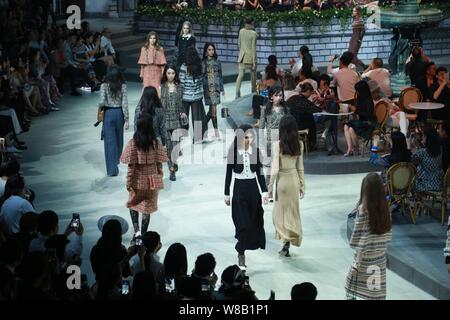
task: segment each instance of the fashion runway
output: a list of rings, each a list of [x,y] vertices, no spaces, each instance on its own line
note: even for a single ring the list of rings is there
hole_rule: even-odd
[[[23,172],[28,184],[36,193],[35,207],[39,212],[48,209],[56,211],[60,216],[60,233],[65,228],[73,212],[79,212],[84,226],[83,272],[87,273],[90,284],[94,283],[89,261],[89,254],[100,235],[97,225],[98,218],[112,214],[123,216],[132,225],[129,213],[125,205],[128,195],[125,186],[126,167],[120,165],[120,176],[112,178],[106,177],[103,149],[103,143],[100,139],[101,128],[93,126],[97,114],[98,93],[85,92],[81,98],[67,96],[62,99],[60,112],[56,112],[47,117],[34,118],[32,130],[20,137],[31,147],[23,153]],[[277,299],[289,299],[291,285],[306,281],[314,283],[318,289],[318,299],[345,299],[345,277],[352,261],[353,251],[349,248],[346,235],[347,215],[358,199],[363,174],[328,176],[306,175],[306,198],[301,201],[300,209],[304,234],[302,248],[292,248],[290,258],[279,257],[277,253],[282,244],[275,240],[271,212],[272,203],[265,207],[265,226],[267,242],[266,250],[246,252],[248,271],[251,285],[260,299],[268,299],[271,290],[275,290]],[[224,268],[237,262],[233,225],[230,208],[225,206],[223,199],[225,172],[225,165],[218,161],[214,164],[185,164],[186,158],[182,157],[176,182],[169,182],[167,166],[165,166],[165,189],[159,195],[159,211],[152,215],[149,230],[157,231],[161,236],[163,247],[159,255],[162,261],[169,245],[179,241],[186,246],[189,260],[188,272],[192,271],[197,255],[207,252],[213,253],[217,262],[216,272],[219,277]],[[387,299],[432,299],[432,297],[388,270],[387,279]],[[130,116],[132,117],[141,92],[141,83],[128,83]],[[222,154],[223,145],[217,141],[204,146],[210,154]],[[227,84],[225,89],[228,101],[234,94],[234,84]],[[122,240],[128,246],[132,235],[131,227]],[[227,122],[219,118],[219,128],[229,128]],[[245,82],[241,94],[249,92],[249,83]],[[131,129],[125,133],[125,143],[132,137]]]

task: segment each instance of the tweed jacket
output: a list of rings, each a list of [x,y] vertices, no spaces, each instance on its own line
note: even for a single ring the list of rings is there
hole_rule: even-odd
[[[173,94],[172,100],[172,104],[170,100],[170,95],[167,83],[161,84],[161,96],[160,100],[163,107],[165,118],[165,122],[166,130],[173,130],[181,128],[180,114],[185,112],[182,104],[183,90],[183,86],[180,84],[176,85],[176,90]]]

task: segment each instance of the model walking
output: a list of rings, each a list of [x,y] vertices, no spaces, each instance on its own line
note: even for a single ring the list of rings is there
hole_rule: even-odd
[[[113,65],[109,67],[105,82],[101,85],[100,92],[100,96],[101,100],[99,106],[105,109],[102,131],[102,138],[104,141],[104,148],[106,167],[108,176],[117,176],[119,172],[118,164],[123,147],[123,139],[124,129],[128,130],[129,124],[128,120],[129,118],[127,94],[127,86],[118,65]]]
[[[162,167],[162,163],[168,161],[166,151],[162,144],[157,140],[153,126],[153,120],[150,114],[144,113],[139,118],[137,122],[137,130],[134,134],[133,138],[128,143],[121,157],[121,162],[128,165],[128,171],[126,181],[127,188],[129,195],[127,206],[130,210],[135,236],[139,231],[139,212],[142,213],[142,223],[140,231],[142,235],[147,231],[150,220],[150,215],[158,210],[158,190],[163,189],[162,177],[163,173]]]
[[[182,99],[183,97],[183,88],[180,82],[176,68],[174,65],[168,64],[165,68],[162,80],[161,89],[161,101],[165,116],[167,135],[167,142],[166,147],[169,160],[168,162],[170,174],[170,181],[176,181],[176,173],[178,170],[177,160],[179,153],[177,148],[181,135],[175,131],[183,127],[183,123],[187,123],[188,119],[183,107]],[[175,148],[176,152],[172,152]]]
[[[206,116],[205,125],[207,127],[210,119],[215,130],[215,137],[220,140],[217,118],[217,107],[221,102],[220,94],[225,95],[222,73],[222,66],[217,54],[214,43],[205,43],[203,54],[203,70],[204,74],[203,85],[205,104],[209,106],[209,110]]]
[[[178,71],[182,65],[186,63],[186,60],[188,56],[188,48],[192,48],[191,47],[195,48],[196,43],[196,39],[193,33],[192,29],[192,25],[189,21],[185,21],[182,26],[181,32],[179,37],[177,47],[178,45],[178,52],[177,63]]]
[[[160,45],[159,38],[156,32],[151,31],[148,35],[145,45],[141,48],[141,52],[140,57],[138,62],[141,66],[140,76],[143,82],[143,88],[150,86],[157,88],[159,88],[161,79],[166,62],[166,58],[164,53],[164,49]]]
[[[349,45],[348,51],[353,53],[353,59],[352,63],[357,66],[361,66],[364,70],[368,67],[360,60],[359,60],[357,56],[360,49],[365,32],[365,26],[364,21],[362,15],[362,7],[357,6],[353,9],[353,13],[352,15],[353,19],[352,28],[352,35],[350,40]]]
[[[273,222],[275,229],[275,239],[283,241],[283,246],[279,254],[288,257],[290,245],[300,246],[302,241],[302,229],[300,215],[299,198],[303,199],[305,192],[304,171],[302,154],[303,146],[299,139],[296,121],[293,116],[286,116],[281,119],[279,132],[280,140],[274,143],[272,149],[272,164],[270,181],[269,186],[269,199],[274,194]]]
[[[232,217],[235,227],[235,237],[237,241],[235,248],[238,253],[239,266],[245,267],[245,250],[265,249],[266,240],[265,235],[262,203],[268,204],[266,182],[262,171],[261,154],[255,142],[256,134],[250,125],[242,125],[236,132],[234,141],[228,152],[226,177],[225,182],[225,204],[232,207]],[[233,196],[230,202],[230,189],[233,173],[234,173]],[[263,193],[261,199],[260,187]]]
[[[353,232],[350,241],[350,246],[355,250],[354,261],[347,277],[346,286],[347,299],[354,299],[358,298],[367,299],[386,299],[386,255],[387,247],[392,237],[391,226],[392,228],[391,216],[385,193],[385,189],[381,177],[376,173],[369,173],[363,180],[361,188],[361,193]],[[367,283],[371,283],[374,276],[375,271],[377,275],[378,285],[369,287]]]
[[[193,141],[194,143],[203,141],[204,134],[206,130],[205,121],[206,117],[203,102],[203,88],[202,67],[201,60],[195,48],[190,46],[187,50],[186,64],[183,64],[180,69],[180,81],[184,89],[183,92],[183,105],[186,115],[189,116],[190,111],[192,108],[192,117],[191,117],[193,129]],[[186,130],[189,126],[187,123]]]

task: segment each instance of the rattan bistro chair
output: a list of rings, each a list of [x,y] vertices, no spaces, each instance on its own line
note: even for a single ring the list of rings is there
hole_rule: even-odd
[[[405,211],[408,199],[411,195],[411,193],[414,183],[416,173],[416,169],[414,165],[410,163],[406,162],[400,162],[390,167],[387,172],[386,179],[388,189],[389,203],[390,205],[397,204],[401,205],[403,215]],[[415,224],[415,210],[410,210],[410,215],[413,223]]]
[[[447,205],[450,199],[450,168],[448,168],[444,176],[442,190],[440,191],[429,191],[420,193],[415,199],[414,207],[416,211],[418,206],[425,207],[424,201],[431,198],[432,200],[432,206],[426,211],[430,212],[434,209],[436,201],[441,203],[441,224],[444,225],[445,221],[445,212],[447,208]]]

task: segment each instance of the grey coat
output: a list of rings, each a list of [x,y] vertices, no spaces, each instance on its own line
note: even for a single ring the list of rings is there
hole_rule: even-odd
[[[222,66],[220,60],[214,59],[208,60],[208,59],[203,62],[203,88],[205,103],[207,105],[217,105],[221,103],[220,97],[221,93],[224,89],[222,71]],[[207,72],[209,68],[211,72]]]
[[[185,112],[182,103],[183,92],[183,88],[181,84],[177,85],[174,94],[174,103],[170,103],[169,89],[168,88],[167,83],[161,84],[161,98],[160,98],[163,108],[165,115],[166,126],[166,130],[175,130],[182,127],[181,124],[181,118],[180,114]]]

